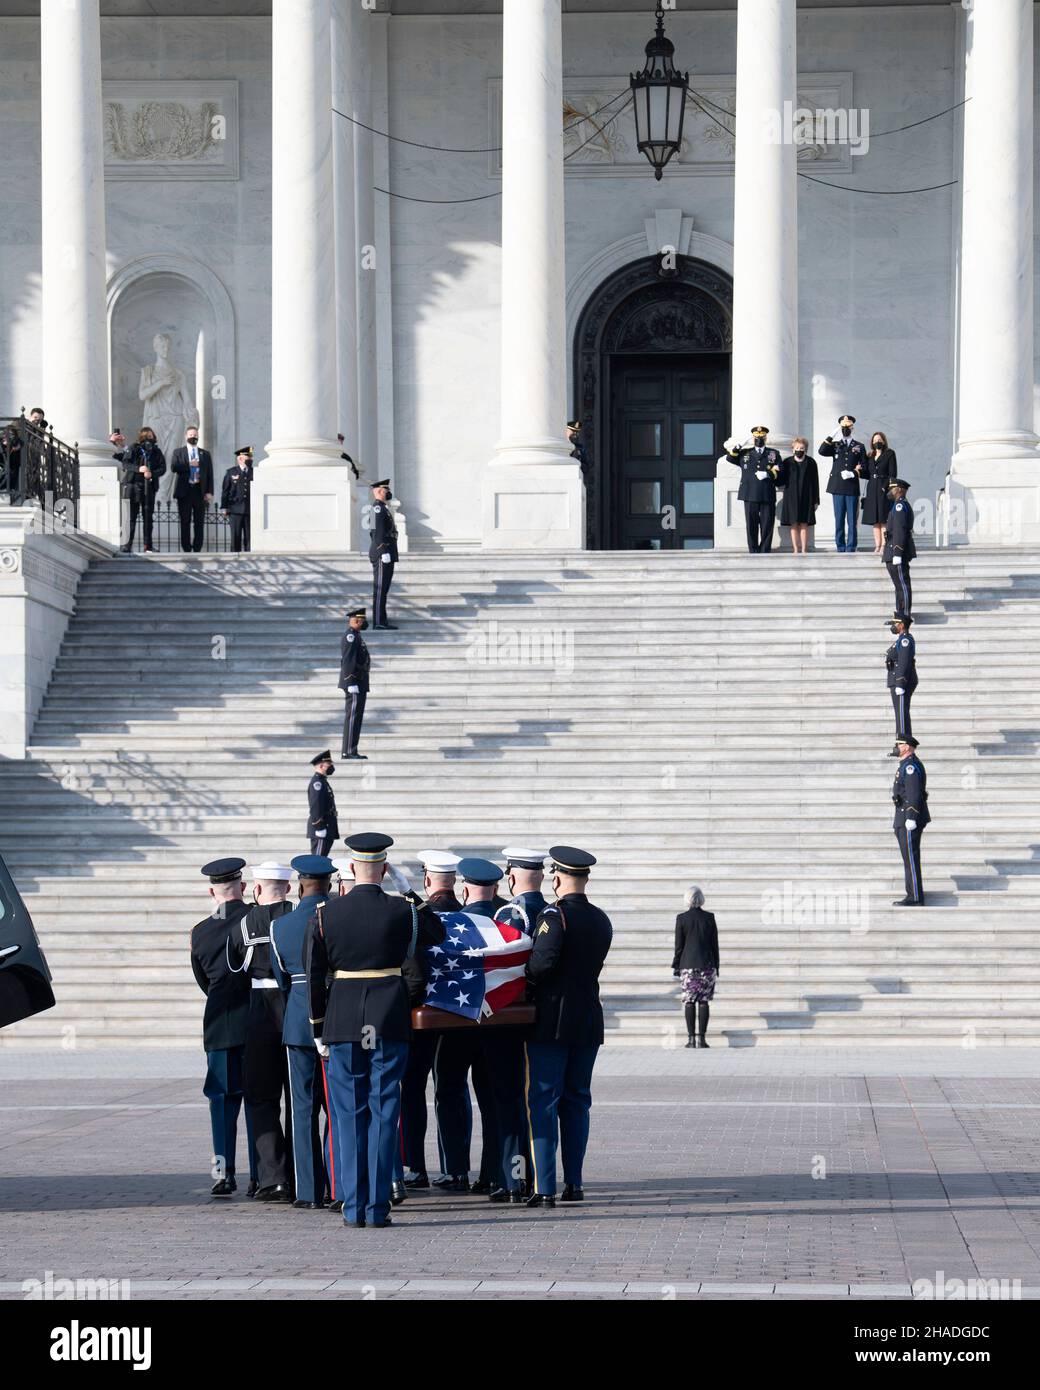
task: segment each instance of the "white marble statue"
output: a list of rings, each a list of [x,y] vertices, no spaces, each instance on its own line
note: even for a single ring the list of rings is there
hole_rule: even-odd
[[[191,424],[199,425],[199,414],[187,388],[185,375],[169,361],[170,338],[161,332],[152,339],[157,360],[141,369],[139,397],[144,404],[142,424],[153,428],[166,460],[166,470],[159,483],[158,499],[168,502],[171,497],[175,479],[170,466],[173,450],[184,443],[185,429]]]

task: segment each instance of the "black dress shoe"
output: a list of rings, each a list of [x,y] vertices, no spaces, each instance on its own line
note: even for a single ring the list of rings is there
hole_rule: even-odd
[[[259,1202],[282,1204],[288,1204],[291,1200],[289,1189],[283,1184],[277,1184],[257,1189],[255,1200]]]
[[[419,1170],[406,1173],[403,1180],[405,1188],[411,1191],[423,1189],[428,1189],[430,1186],[430,1180],[426,1172]]]
[[[704,1035],[700,1035],[697,1042],[697,1047],[699,1048],[706,1049],[710,1047],[705,1038]]]
[[[892,905],[898,907],[914,907],[922,905],[922,901],[906,897],[904,899],[894,901]]]
[[[696,1042],[694,1037],[690,1036],[685,1046],[687,1048],[696,1048]]]
[[[584,1193],[583,1188],[567,1184],[564,1188],[560,1198],[561,1202],[580,1202],[584,1201]]]
[[[403,1181],[393,1181],[391,1185],[390,1201],[392,1206],[397,1206],[405,1201],[408,1193]]]
[[[211,1197],[231,1197],[236,1190],[236,1185],[233,1179],[224,1178],[217,1181],[213,1186],[211,1190]]]
[[[433,1180],[432,1188],[441,1193],[465,1193],[471,1190],[467,1175],[443,1175]]]
[[[383,1228],[391,1226],[393,1223],[391,1216],[387,1215],[384,1219],[376,1221],[370,1223],[373,1228]]]
[[[304,1199],[295,1199],[292,1204],[295,1209],[316,1210],[322,1210],[323,1206],[321,1203],[303,1200]]]
[[[129,555],[133,552],[130,546],[124,546],[120,548],[120,553],[125,555]]]
[[[529,1208],[544,1209],[553,1209],[555,1206],[555,1196],[540,1194],[536,1194],[526,1199],[526,1205]]]
[[[246,1196],[251,1199],[255,1197],[259,1187],[258,1179],[250,1178],[246,1192]]]
[[[356,752],[345,755],[345,760],[367,760],[367,756]]]
[[[344,1225],[354,1227],[360,1229],[364,1229],[367,1224],[364,1217],[360,1217],[353,1220],[345,1220]]]
[[[489,1181],[479,1179],[470,1186],[469,1190],[475,1195],[489,1195],[493,1189],[493,1184]]]
[[[342,1200],[338,1200],[330,1203],[328,1209],[332,1212],[337,1213],[341,1213],[344,1205]]]
[[[494,1203],[507,1203],[511,1202],[513,1194],[510,1190],[502,1187],[496,1187],[489,1193],[489,1200]]]

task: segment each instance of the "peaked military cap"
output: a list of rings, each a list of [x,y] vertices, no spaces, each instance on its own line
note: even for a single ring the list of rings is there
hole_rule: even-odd
[[[888,485],[888,490],[897,487],[901,488],[905,490],[909,490],[911,485],[907,481],[900,479],[892,479]]]
[[[326,761],[333,761],[330,749],[326,749],[311,759],[311,765],[316,767],[320,763]]]
[[[320,878],[331,876],[336,870],[332,860],[322,855],[305,854],[294,857],[291,862],[292,869],[301,877]]]
[[[840,416],[838,421],[839,425],[843,425],[846,421],[852,424],[856,424],[856,417],[846,413]]]
[[[369,485],[373,489],[383,487],[390,487],[390,479],[388,479],[374,481]]]
[[[478,857],[465,857],[459,860],[457,872],[466,882],[480,886],[484,886],[497,884],[503,876],[503,871],[491,861]]]
[[[366,609],[362,607],[347,611],[346,615],[348,619],[359,617],[364,618],[366,615]]]
[[[346,838],[344,843],[351,852],[351,860],[359,862],[383,862],[386,858],[386,852],[394,843],[392,837],[375,832],[356,834]]]
[[[752,435],[768,435],[769,431],[768,427],[761,425],[756,425],[751,428]]]
[[[885,626],[897,622],[909,627],[914,622],[911,616],[900,613],[894,613],[890,618],[885,620]]]
[[[911,736],[900,736],[902,735],[896,737],[895,743],[908,745],[916,749],[919,745],[919,741],[915,738]]]
[[[422,850],[417,856],[420,864],[428,871],[434,873],[449,873],[454,874],[458,869],[461,862],[459,857],[449,852],[432,850]]]
[[[535,870],[544,869],[545,851],[526,848],[507,847],[501,852],[507,863],[507,867],[514,867]]]
[[[253,450],[251,445],[244,446],[240,446],[235,449],[235,456],[246,454],[252,457]]]
[[[264,862],[250,866],[251,877],[256,881],[291,881],[292,871],[290,867],[273,861],[264,861]]]
[[[242,878],[241,870],[245,867],[246,863],[245,859],[234,857],[228,857],[209,862],[201,868],[202,874],[208,877],[212,883],[231,882]]]
[[[552,862],[553,869],[572,874],[585,874],[598,862],[595,856],[580,849],[570,846],[561,845],[551,847],[549,852]]]

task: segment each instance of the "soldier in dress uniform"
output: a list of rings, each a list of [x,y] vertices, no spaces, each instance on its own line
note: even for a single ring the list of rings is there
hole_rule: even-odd
[[[769,428],[760,425],[752,427],[753,445],[744,448],[734,437],[726,441],[724,447],[729,461],[742,469],[738,499],[744,502],[748,548],[750,553],[770,553],[775,526],[777,487],[782,465],[781,455],[776,449],[766,448]]]
[[[426,977],[425,948],[443,941],[443,926],[436,915],[410,901],[389,897],[381,887],[392,837],[371,832],[347,837],[355,886],[345,895],[317,907],[315,926],[310,933],[307,967],[311,1023],[318,1052],[327,1059],[331,1109],[336,1139],[337,1189],[342,1195],[345,1224],[382,1227],[390,1224],[391,1187],[395,1168],[395,1148],[399,1143],[400,1093],[411,1033],[411,1006],[423,999]],[[391,873],[391,882],[411,890],[405,876]]]
[[[567,845],[550,848],[552,883],[557,902],[540,913],[526,972],[537,1015],[526,1049],[526,1093],[534,1187],[528,1207],[555,1207],[557,1146],[562,1150],[564,1187],[562,1201],[583,1201],[583,1163],[588,1141],[592,1074],[603,1035],[603,1018],[597,980],[612,942],[612,927],[608,916],[589,902],[586,893],[588,874],[597,861],[592,854]]]
[[[298,876],[298,903],[271,925],[272,965],[285,1002],[281,1039],[287,1056],[289,1076],[289,1126],[295,1182],[294,1208],[320,1211],[327,1201],[341,1201],[335,1185],[336,1145],[328,1111],[326,1066],[314,1045],[314,1032],[310,1024],[309,994],[305,963],[308,938],[319,907],[329,901],[334,864],[323,855],[300,855],[291,860],[291,868]],[[323,1150],[320,1121],[323,1108],[326,1112],[327,1151]]]
[[[237,1121],[243,1098],[243,1058],[249,1002],[249,985],[245,975],[233,973],[228,966],[227,939],[248,908],[243,896],[242,870],[246,860],[226,857],[203,865],[201,872],[209,879],[214,908],[212,914],[194,927],[191,933],[191,964],[195,979],[206,996],[202,1038],[207,1057],[207,1074],[203,1092],[209,1102],[213,1145],[214,1197],[230,1197],[236,1190],[236,1149]],[[248,1195],[253,1197],[257,1186],[257,1170],[248,1111],[246,1121],[250,1178]]]
[[[357,608],[347,613],[348,628],[341,639],[341,664],[339,688],[344,692],[346,703],[341,755],[344,759],[364,760],[366,756],[357,751],[369,688],[370,653],[360,634],[368,625],[364,608]]]
[[[922,831],[930,821],[925,768],[916,755],[918,741],[909,734],[896,740],[900,758],[892,792],[895,811],[893,826],[903,860],[906,896],[893,904],[898,907],[923,906],[924,899],[920,847]]]
[[[252,446],[240,446],[236,451],[236,463],[226,471],[223,478],[220,507],[222,514],[230,519],[233,552],[249,551],[251,547],[250,514],[250,493],[253,476],[253,455]]]
[[[335,797],[327,779],[336,771],[329,749],[310,760],[314,771],[309,782],[308,791],[309,810],[307,828],[311,853],[328,855],[339,834]]]
[[[392,497],[388,478],[371,484],[373,500],[371,509],[372,523],[370,538],[369,557],[373,567],[373,628],[396,630],[397,625],[390,623],[387,617],[387,599],[398,557],[397,530],[389,503]]]
[[[835,524],[836,547],[839,553],[854,553],[857,547],[857,527],[860,491],[860,480],[867,470],[867,454],[863,444],[851,436],[856,417],[844,413],[839,419],[840,437],[837,442],[831,434],[818,446],[820,455],[833,459],[826,491],[832,495]]]
[[[896,611],[912,617],[912,591],[910,573],[910,564],[917,554],[913,532],[914,521],[912,508],[906,498],[910,485],[905,480],[895,479],[889,489],[889,495],[894,501],[885,523],[885,540],[883,559],[894,586]]]
[[[910,616],[896,612],[887,623],[895,640],[886,653],[887,685],[891,695],[895,717],[896,742],[890,756],[899,756],[898,745],[899,738],[912,734],[910,707],[911,699],[918,684],[916,668],[916,645],[910,630],[913,620]]]
[[[501,852],[506,862],[506,877],[511,899],[495,912],[495,920],[510,925],[532,936],[537,919],[548,904],[542,892],[546,851],[516,847],[508,847]]]
[[[246,1110],[251,1123],[258,1170],[257,1201],[283,1203],[290,1201],[291,1176],[282,1120],[282,1101],[286,1091],[286,1058],[282,1040],[284,1005],[271,962],[270,943],[273,920],[291,911],[285,900],[290,889],[292,872],[289,867],[270,861],[252,867],[254,903],[231,932],[226,945],[229,970],[243,974],[249,981],[250,989],[243,1062],[243,1088]]]

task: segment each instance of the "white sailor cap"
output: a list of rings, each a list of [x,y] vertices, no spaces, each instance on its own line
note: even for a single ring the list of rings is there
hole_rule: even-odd
[[[454,874],[460,862],[460,857],[449,852],[433,850],[421,850],[417,857],[424,869],[431,873]]]
[[[506,862],[508,867],[514,867],[533,870],[544,869],[544,862],[549,851],[536,849],[519,847],[506,847],[501,853]]]
[[[289,866],[273,861],[265,861],[261,863],[250,866],[250,872],[254,881],[291,881],[294,872]]]
[[[341,857],[334,857],[330,860],[336,871],[341,877],[346,878],[352,877],[351,866],[353,861],[348,857]]]

